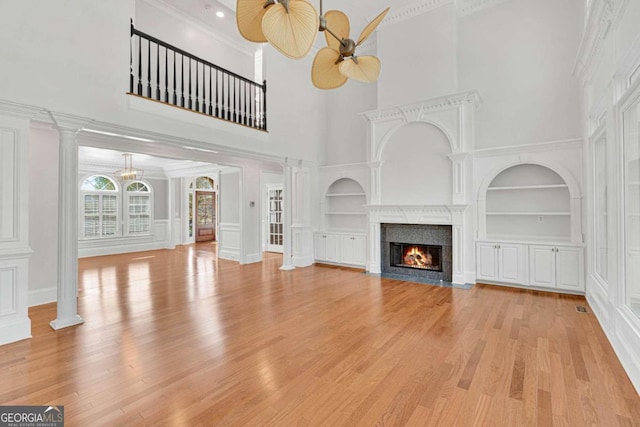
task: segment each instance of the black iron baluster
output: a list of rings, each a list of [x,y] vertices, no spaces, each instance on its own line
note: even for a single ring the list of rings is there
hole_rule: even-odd
[[[147,64],[148,68],[147,79],[147,96],[148,98],[152,98],[151,77],[151,55],[150,51],[151,53],[150,45],[151,47],[151,42],[152,41],[148,40],[148,59]]]
[[[237,81],[235,77],[233,79],[233,122],[236,123],[237,123],[237,115],[236,96],[236,91]]]
[[[203,62],[203,66],[202,71],[203,72],[202,79],[203,82],[202,87],[202,112],[206,114],[206,89],[205,70],[205,65]]]
[[[263,107],[262,111],[263,117],[263,125],[262,129],[265,130],[267,129],[267,107],[266,102],[267,84],[265,79],[263,82]]]
[[[208,114],[211,115],[212,115],[212,71],[213,71],[211,67],[209,67],[209,99]]]
[[[198,70],[199,66],[198,65],[198,61],[196,61],[196,69],[195,73],[196,81],[195,103],[195,110],[198,111],[199,111],[199,87]]]
[[[255,100],[254,89],[255,86],[253,82],[251,83],[250,84],[250,89],[249,96],[250,100],[249,107],[249,116],[250,122],[249,122],[251,127],[254,127],[254,110],[253,112]]]
[[[168,50],[165,46],[165,91],[164,102],[169,103],[168,82]]]
[[[141,78],[142,78],[141,54],[141,38],[139,35],[138,38],[139,43],[138,50],[138,89],[137,93],[138,95],[142,95],[143,90]]]
[[[221,106],[222,104],[221,113],[221,117],[226,120],[226,114],[225,93],[225,83],[224,74],[222,74],[221,79],[221,92],[222,90],[221,97]]]
[[[230,95],[231,91],[230,82],[230,76],[231,75],[227,74],[227,117],[226,119],[230,121],[232,116],[231,111],[231,106]]]
[[[219,117],[219,88],[218,84],[219,78],[218,73],[218,69],[216,69],[216,88],[215,111],[215,116],[218,117]]]
[[[131,18],[131,24],[130,45],[130,93],[133,93],[134,82],[133,65],[133,55],[132,51],[133,49],[133,45],[134,27]]]
[[[181,107],[185,107],[184,88],[184,55],[181,55]]]
[[[192,93],[191,74],[191,62],[192,62],[191,58],[188,59],[189,63],[188,72],[189,72],[188,81],[188,88],[189,92],[188,107],[190,109],[192,109]]]
[[[173,105],[177,105],[177,95],[176,91],[177,87],[176,66],[176,53],[174,49],[173,54]]]
[[[160,100],[160,93],[161,95],[160,88],[160,73],[159,48],[159,44],[156,44],[157,48],[156,55],[157,53],[156,75],[157,73],[156,84],[156,100]]]

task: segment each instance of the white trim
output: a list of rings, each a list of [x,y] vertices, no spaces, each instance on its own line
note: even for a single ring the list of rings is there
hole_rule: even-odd
[[[221,222],[217,225],[219,226],[218,253],[218,258],[227,260],[240,261],[241,235],[241,227],[240,223],[227,223]]]
[[[537,142],[528,144],[504,146],[472,150],[473,157],[490,157],[502,155],[520,154],[543,151],[563,150],[566,149],[579,148],[583,146],[584,142],[583,138],[575,138],[571,139],[557,140],[551,141]]]
[[[52,303],[57,301],[57,285],[49,287],[40,289],[33,290],[29,290],[28,295],[28,303],[29,307]]]

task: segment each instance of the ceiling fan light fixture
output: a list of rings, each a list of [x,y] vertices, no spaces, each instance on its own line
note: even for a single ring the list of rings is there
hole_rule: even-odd
[[[319,17],[314,7],[305,0],[290,0],[285,3],[278,3],[268,8],[262,20],[262,32],[271,45],[287,57],[294,59],[299,59],[307,55],[313,46],[319,27]]]
[[[343,86],[349,78],[340,72],[339,66],[343,61],[343,59],[339,52],[329,47],[326,47],[319,50],[314,59],[311,74],[312,82],[316,88],[323,89],[334,89]]]

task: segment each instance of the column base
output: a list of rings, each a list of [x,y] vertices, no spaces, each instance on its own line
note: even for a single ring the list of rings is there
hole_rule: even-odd
[[[285,271],[287,271],[294,270],[296,267],[292,265],[283,265],[278,269]]]
[[[57,330],[77,325],[84,323],[84,320],[78,315],[72,317],[64,319],[56,319],[50,322],[50,327],[55,330]]]

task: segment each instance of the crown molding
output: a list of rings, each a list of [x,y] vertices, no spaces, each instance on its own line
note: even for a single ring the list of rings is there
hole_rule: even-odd
[[[0,100],[0,115],[5,115],[25,119],[30,119],[44,118],[45,120],[52,121],[45,109],[23,104],[20,104],[4,100]]]
[[[142,0],[147,3],[167,13],[176,18],[185,22],[210,36],[216,40],[227,45],[232,48],[241,52],[249,56],[254,56],[255,50],[231,38],[216,32],[212,30],[210,26],[203,22],[167,3],[163,0]],[[235,11],[235,6],[231,9]]]
[[[573,72],[581,81],[583,85],[590,79],[600,59],[603,45],[609,33],[613,22],[620,13],[626,2],[625,0],[592,0],[587,19],[586,25],[580,43],[577,56],[575,62]]]
[[[496,6],[509,0],[455,0],[457,10],[460,15],[465,16]]]
[[[444,5],[453,3],[455,0],[419,0],[411,3],[406,6],[402,7],[396,9],[392,8],[385,18],[380,24],[381,27],[398,23],[431,11]],[[366,22],[371,22],[377,15],[368,18]]]
[[[471,104],[477,109],[483,102],[478,91],[474,90],[472,91],[464,92],[433,98],[416,103],[403,106],[399,106],[360,113],[359,114],[371,122],[378,122],[399,119],[404,119],[409,115],[418,113],[418,118],[422,112],[436,111],[451,108],[456,108],[463,105]]]

